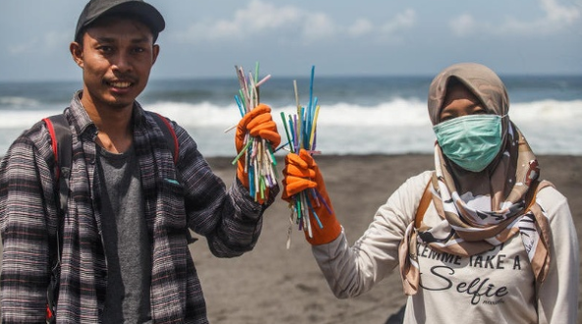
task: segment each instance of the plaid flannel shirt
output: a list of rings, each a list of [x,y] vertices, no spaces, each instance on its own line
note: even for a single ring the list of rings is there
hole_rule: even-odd
[[[216,176],[198,150],[195,142],[183,128],[172,121],[180,146],[179,162],[175,165],[163,133],[151,116],[136,101],[133,112],[134,145],[141,172],[142,187],[145,198],[145,216],[152,244],[151,313],[154,323],[207,323],[205,304],[200,284],[188,247],[187,228],[206,237],[211,252],[218,257],[237,256],[253,248],[260,234],[264,209],[273,202],[279,188],[271,191],[270,200],[264,205],[256,204],[238,180],[227,190],[222,180]],[[0,228],[3,245],[3,262],[0,280],[1,318],[3,323],[44,322],[47,290],[50,274],[49,241],[54,240],[58,224],[58,191],[54,176],[54,161],[48,132],[43,123],[38,123],[15,140],[0,164]],[[96,128],[81,105],[79,91],[65,111],[73,136],[73,157],[68,208],[61,222],[63,239],[60,290],[56,314],[59,323],[76,323],[99,322],[103,306],[107,280],[107,268],[102,241],[100,207],[101,195],[96,165]]]

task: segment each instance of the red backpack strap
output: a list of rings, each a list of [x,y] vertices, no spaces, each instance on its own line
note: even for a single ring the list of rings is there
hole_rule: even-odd
[[[59,162],[58,145],[57,136],[56,136],[53,123],[52,124],[51,118],[47,117],[42,119],[46,125],[46,126],[51,138],[51,146],[52,148],[55,161],[56,169],[56,177],[58,181],[60,174]]]
[[[59,217],[59,225],[56,232],[56,236],[55,240],[50,242],[49,246],[49,250],[51,262],[51,274],[50,283],[47,289],[46,323],[55,323],[56,319],[55,314],[55,308],[58,300],[58,296],[60,272],[61,242],[61,220],[64,216],[67,210],[67,202],[69,194],[69,187],[72,159],[72,136],[67,119],[63,114],[47,117],[42,120],[45,124],[51,139],[51,146],[55,161],[55,179],[58,184],[60,208]]]
[[[67,207],[67,202],[69,191],[69,184],[72,162],[72,136],[67,119],[63,114],[48,117],[43,119],[51,138],[51,145],[55,161],[55,178],[58,184],[60,196],[61,211],[65,211]]]
[[[173,154],[173,158],[174,164],[177,164],[179,156],[179,144],[177,136],[170,122],[163,116],[157,113],[153,113],[156,121],[164,133],[171,150]]]

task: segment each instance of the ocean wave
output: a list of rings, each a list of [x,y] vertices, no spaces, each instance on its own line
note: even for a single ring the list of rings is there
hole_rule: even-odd
[[[368,106],[344,103],[320,106],[318,125],[343,126],[347,125],[376,126],[407,125],[411,126],[430,125],[425,102],[415,99],[407,99],[397,98],[387,102]],[[208,102],[197,103],[169,102],[156,102],[144,105],[145,109],[157,112],[177,121],[182,125],[192,127],[200,127],[229,126],[237,122],[241,117],[237,106],[233,103],[229,105],[218,105]],[[511,106],[509,116],[515,123],[563,123],[567,124],[576,123],[582,120],[582,100],[565,101],[551,100],[544,100],[527,103],[516,103]],[[38,105],[35,100],[17,97],[11,98],[4,97],[0,100],[10,104],[3,104],[1,111],[3,117],[0,121],[0,128],[26,128],[42,118],[51,115],[61,113],[63,105],[58,105],[57,108],[28,110],[21,107]],[[298,113],[296,107],[291,105],[276,107],[272,107],[275,120],[281,122],[280,114],[290,115]],[[19,107],[11,110],[10,106]]]
[[[370,106],[366,106],[344,103],[340,103],[320,107],[318,121],[318,125],[343,126],[349,125],[372,126],[417,126],[430,125],[426,103],[416,99],[404,99],[398,98],[391,101]],[[241,119],[236,105],[226,106],[217,106],[207,102],[196,104],[163,102],[147,105],[147,109],[156,111],[178,121],[182,124],[188,126],[229,126]],[[544,100],[528,103],[520,103],[512,105],[509,112],[510,118],[517,123],[557,123],[572,124],[582,120],[582,100],[566,101]],[[272,107],[277,122],[281,121],[279,115],[283,112],[286,116],[296,114],[296,106],[289,105],[280,107]]]
[[[380,153],[392,154],[405,153],[431,153],[434,139],[425,103],[419,100],[397,98],[393,100],[370,106],[342,103],[321,106],[317,123],[319,148],[330,154],[357,154]],[[526,103],[512,104],[509,115],[526,136],[532,147],[538,154],[565,154],[582,155],[582,146],[572,144],[582,142],[582,128],[579,124],[582,119],[582,100],[565,101],[553,100],[542,100]],[[210,156],[232,155],[232,133],[225,134],[224,131],[238,122],[241,117],[236,104],[217,105],[207,101],[195,104],[178,102],[159,102],[144,105],[145,109],[155,111],[176,121],[196,139],[202,152]],[[5,152],[9,145],[24,129],[28,128],[44,117],[60,113],[62,105],[57,108],[38,110],[2,109],[0,123],[0,151]],[[284,129],[281,113],[286,116],[296,114],[296,107],[292,105],[273,107],[273,117],[280,130]]]

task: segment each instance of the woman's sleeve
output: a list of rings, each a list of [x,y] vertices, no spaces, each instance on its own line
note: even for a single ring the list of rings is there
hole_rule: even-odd
[[[537,201],[545,211],[550,223],[551,231],[550,265],[549,272],[545,281],[541,286],[538,295],[538,305],[539,323],[576,323],[578,310],[579,258],[579,248],[577,234],[566,198],[554,188],[550,187],[539,191]]]
[[[371,289],[375,284],[383,279],[398,263],[398,249],[407,227],[413,219],[420,200],[432,173],[428,171],[417,176],[410,178],[393,193],[384,205],[380,206],[367,230],[353,246],[349,247],[345,233],[341,234],[337,239],[328,244],[313,246],[312,251],[331,289],[338,298],[345,298],[357,296]]]

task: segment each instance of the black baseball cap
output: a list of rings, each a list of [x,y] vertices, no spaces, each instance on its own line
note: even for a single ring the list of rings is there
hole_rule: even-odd
[[[80,16],[77,23],[74,40],[78,42],[83,30],[97,19],[106,15],[117,14],[132,16],[137,18],[150,28],[154,36],[154,42],[160,32],[165,29],[165,21],[161,14],[156,8],[142,0],[90,0],[86,5]]]

